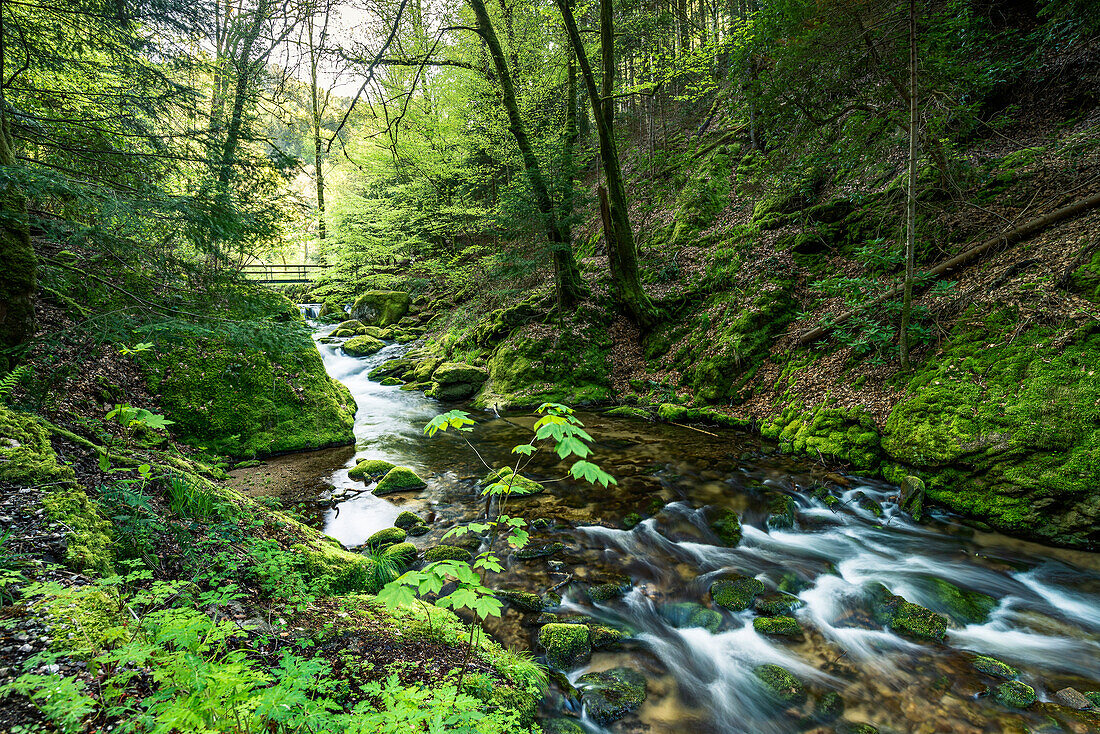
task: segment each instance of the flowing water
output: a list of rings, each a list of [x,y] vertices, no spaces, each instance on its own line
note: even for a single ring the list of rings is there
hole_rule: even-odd
[[[532,543],[562,542],[566,547],[552,556],[527,560],[510,558],[496,585],[543,594],[556,586],[564,597],[556,614],[581,614],[631,635],[618,650],[599,652],[567,677],[624,665],[644,672],[648,680],[648,696],[640,710],[611,727],[612,731],[757,733],[845,731],[846,722],[868,722],[885,732],[1096,731],[1088,721],[1050,704],[1057,689],[1100,690],[1100,560],[1096,555],[1049,548],[971,529],[944,513],[917,524],[895,506],[896,487],[872,480],[834,474],[806,459],[793,459],[743,432],[691,428],[578,413],[596,443],[592,459],[619,480],[609,489],[562,479],[567,467],[553,456],[536,458],[524,474],[546,482],[547,493],[512,501],[511,512],[539,521]],[[446,529],[479,516],[478,481],[487,468],[515,461],[510,448],[529,439],[533,416],[473,413],[478,422],[467,443],[455,435],[423,436],[423,424],[447,408],[425,396],[367,380],[369,369],[407,350],[395,344],[363,360],[346,356],[337,344],[317,344],[329,373],[350,388],[357,402],[355,456],[326,478],[318,524],[346,545],[354,548],[407,508],[432,521],[432,533],[414,540],[421,548],[436,544]],[[984,622],[951,621],[944,645],[913,642],[884,629],[870,614],[865,585],[878,581],[910,601],[944,614],[954,613],[936,579],[993,597],[997,604]],[[749,575],[798,597],[803,636],[786,642],[755,632],[752,610],[733,613],[710,604],[709,584],[733,573]],[[426,491],[377,498],[346,474],[357,458],[379,458],[413,468],[429,482]],[[1020,670],[1020,679],[1034,687],[1041,702],[1024,713],[1001,705],[987,691],[999,681],[977,673],[969,664],[975,654],[992,655]],[[773,703],[752,670],[765,662],[781,665],[803,681],[811,695],[805,704],[784,708]],[[537,615],[509,609],[488,627],[500,640],[536,651]],[[718,609],[723,621],[717,631],[671,626],[668,603],[691,602]],[[706,507],[728,507],[742,515],[745,536],[737,547],[723,547],[708,527]],[[766,529],[767,501],[777,493],[789,495],[797,505],[796,526],[786,530]],[[624,597],[596,604],[588,600],[584,587],[622,574],[630,577],[634,587]],[[840,722],[822,726],[812,718],[814,701],[827,691],[840,692],[847,706]],[[583,715],[564,680],[546,702],[547,715]],[[808,490],[827,487],[844,502],[831,510]],[[647,518],[628,531],[622,520],[633,512]],[[865,497],[883,503],[883,515],[873,514]],[[585,717],[588,730],[602,731]]]

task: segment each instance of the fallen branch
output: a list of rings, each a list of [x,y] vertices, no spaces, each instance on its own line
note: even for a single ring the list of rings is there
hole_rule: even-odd
[[[997,246],[1009,246],[1021,241],[1054,224],[1100,205],[1100,191],[1091,196],[1029,221],[1018,227],[989,239],[962,253],[939,264],[917,278],[918,287],[923,287],[933,280],[952,270],[956,269]],[[803,346],[819,339],[854,316],[901,294],[903,290],[903,286],[895,286],[881,295],[858,307],[841,314],[830,324],[821,324],[798,337],[795,343],[796,347]]]

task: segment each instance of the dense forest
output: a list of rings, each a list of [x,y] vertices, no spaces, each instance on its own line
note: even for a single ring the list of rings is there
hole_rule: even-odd
[[[504,734],[995,732],[1100,732],[1100,99],[1100,7],[1092,0],[460,0],[0,0],[0,732]]]

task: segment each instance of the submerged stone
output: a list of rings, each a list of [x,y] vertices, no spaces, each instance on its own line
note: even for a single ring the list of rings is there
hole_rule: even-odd
[[[997,686],[994,690],[994,697],[1004,705],[1016,708],[1026,708],[1036,702],[1036,694],[1032,687],[1019,681],[1007,681]]]
[[[840,694],[834,691],[827,691],[820,696],[816,701],[814,707],[814,717],[819,720],[825,722],[830,722],[835,720],[843,714],[845,706],[844,701]]]
[[[424,488],[426,484],[415,472],[405,467],[395,467],[388,471],[371,492],[379,496],[395,492],[417,490]]]
[[[798,621],[792,617],[784,616],[778,616],[774,617],[759,617],[753,620],[753,629],[759,633],[767,635],[794,638],[802,636],[802,628]]]
[[[723,544],[732,547],[738,545],[741,541],[743,532],[740,517],[734,512],[727,508],[719,508],[708,512],[709,527]]]
[[[1011,679],[1015,678],[1019,675],[1019,671],[995,658],[980,655],[975,657],[971,664],[974,669],[985,674],[1005,679]]]
[[[538,558],[551,556],[565,549],[564,543],[555,541],[547,543],[530,545],[512,552],[513,557],[522,560],[529,560]]]
[[[424,553],[424,560],[428,562],[432,562],[452,560],[467,562],[472,561],[473,555],[466,549],[451,545],[442,544],[428,549]]]
[[[538,643],[546,652],[547,663],[550,667],[564,671],[587,662],[592,654],[588,627],[580,624],[549,623],[545,625],[539,630]]]
[[[769,501],[768,506],[769,514],[766,521],[767,528],[772,530],[779,529],[790,529],[794,527],[796,515],[796,506],[793,499],[789,496],[784,494],[776,494]]]
[[[931,580],[933,589],[940,601],[948,611],[949,616],[960,624],[980,624],[987,621],[992,610],[996,608],[998,601],[991,596],[980,592],[963,589],[947,581],[936,578]]]
[[[761,682],[771,697],[780,702],[787,705],[802,704],[806,699],[806,690],[801,682],[783,667],[772,664],[764,664],[754,668],[753,673]]]
[[[480,482],[483,488],[496,483],[507,485],[511,496],[527,496],[544,492],[545,488],[542,484],[521,475],[515,474],[510,467],[504,467],[496,471],[491,472]]]
[[[870,513],[876,517],[882,517],[884,513],[882,504],[860,491],[855,493],[854,498],[860,508]]]
[[[381,350],[385,345],[382,341],[366,335],[360,335],[352,338],[345,342],[342,348],[347,355],[354,357],[359,357],[368,356]]]
[[[643,518],[638,512],[632,512],[624,517],[621,524],[623,529],[630,530],[632,529],[642,522]]]
[[[891,593],[884,585],[876,583],[870,589],[872,611],[876,620],[898,633],[915,639],[927,641],[942,641],[946,635],[947,619],[921,606],[909,602],[902,597]]]
[[[765,585],[760,580],[745,576],[740,576],[735,578],[720,580],[711,585],[710,590],[711,597],[716,604],[732,611],[742,611],[746,609],[752,604],[755,597],[764,591]]]
[[[586,589],[586,593],[589,599],[594,602],[602,602],[621,597],[630,591],[633,585],[631,581],[628,577],[621,577],[614,580],[591,586]]]
[[[797,597],[782,593],[773,593],[758,597],[753,601],[753,607],[756,612],[764,616],[790,616],[790,612],[802,606],[803,602]]]
[[[368,477],[376,477],[383,476],[396,466],[387,461],[375,459],[361,460],[352,468],[348,472],[349,477],[353,479],[362,480]]]
[[[645,676],[632,668],[618,667],[606,671],[590,673],[581,676],[577,681],[585,711],[591,719],[601,726],[606,726],[621,719],[641,706],[647,695],[647,684]]]
[[[716,633],[721,626],[722,618],[720,613],[693,602],[679,602],[659,605],[657,609],[660,616],[670,625],[677,628],[701,628],[706,629],[712,633]]]

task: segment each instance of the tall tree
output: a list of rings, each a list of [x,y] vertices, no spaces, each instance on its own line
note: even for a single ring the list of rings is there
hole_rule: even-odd
[[[909,324],[911,315],[915,260],[916,220],[916,192],[918,180],[918,135],[919,121],[917,75],[917,23],[916,0],[909,0],[908,6],[909,46],[909,79],[908,100],[909,104],[908,157],[908,176],[906,200],[905,235],[905,265],[900,333],[900,352],[902,368],[908,370],[910,366]]]

